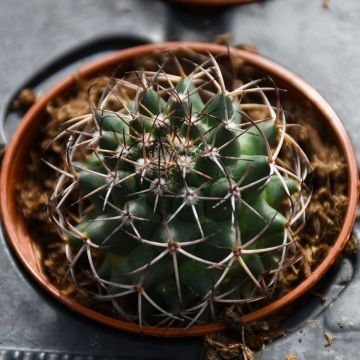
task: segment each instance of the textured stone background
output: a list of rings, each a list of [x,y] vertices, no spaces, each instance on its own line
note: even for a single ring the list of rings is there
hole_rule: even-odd
[[[258,52],[286,66],[314,86],[329,102],[339,115],[350,134],[359,158],[360,152],[360,121],[358,114],[360,91],[360,0],[331,0],[329,9],[323,8],[321,0],[269,0],[259,3],[213,11],[198,11],[191,13],[188,9],[153,0],[61,0],[0,0],[0,116],[5,122],[5,133],[9,136],[19,120],[19,115],[8,111],[8,106],[16,92],[26,84],[41,92],[82,63],[107,52],[145,42],[156,42],[170,40],[212,40],[217,33],[232,32],[235,43],[251,43],[257,47]],[[114,357],[121,359],[198,359],[201,352],[201,339],[169,340],[129,335],[94,323],[69,311],[49,298],[23,273],[1,236],[0,267],[0,359],[71,359],[61,353],[80,354],[73,358],[84,359],[93,356]],[[323,359],[350,360],[359,358],[358,343],[360,339],[360,313],[358,302],[360,291],[360,280],[357,257],[343,258],[339,267],[331,272],[323,282],[322,292],[328,296],[328,301],[323,305],[314,297],[289,320],[289,334],[269,345],[256,355],[262,360],[281,360],[288,354],[294,354],[301,360]],[[334,337],[334,344],[326,348],[325,331],[331,332]],[[7,349],[24,350],[11,352]]]

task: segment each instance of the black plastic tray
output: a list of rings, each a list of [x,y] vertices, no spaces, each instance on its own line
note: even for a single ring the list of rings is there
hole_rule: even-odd
[[[1,0],[0,5],[0,72],[0,115],[5,124],[5,133],[8,138],[21,119],[21,114],[9,111],[9,105],[18,91],[25,86],[33,87],[37,92],[43,91],[81,64],[106,53],[142,43],[175,40],[212,40],[218,33],[231,32],[234,36],[233,43],[252,43],[260,53],[281,63],[315,86],[339,114],[352,138],[358,155],[360,155],[360,129],[358,117],[358,107],[360,75],[359,58],[360,4],[358,0],[330,1],[330,9],[323,8],[320,0],[269,0],[260,3],[215,10],[205,9],[193,11],[187,8],[154,0],[77,0],[47,1]],[[199,359],[202,351],[202,339],[159,339],[129,334],[100,325],[75,314],[48,297],[22,270],[0,233],[0,359],[95,359],[99,358],[134,359]],[[297,355],[298,360],[327,359],[345,360],[359,359],[360,311],[358,300],[360,293],[360,278],[357,256],[344,256],[338,266],[330,271],[321,283],[321,292],[328,300],[323,304],[317,296],[310,297],[306,305],[299,308],[287,321],[288,334],[266,346],[256,357],[261,360],[282,360],[289,354]],[[325,331],[334,335],[334,345],[326,347]],[[354,231],[359,234],[360,224],[358,220]]]

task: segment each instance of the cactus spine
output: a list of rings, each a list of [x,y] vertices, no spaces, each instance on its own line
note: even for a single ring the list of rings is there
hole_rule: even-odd
[[[158,71],[137,71],[134,78],[111,79],[112,84],[92,113],[69,120],[66,129],[57,138],[66,137],[66,168],[59,169],[52,165],[59,173],[57,185],[50,201],[50,214],[65,241],[66,253],[70,263],[68,273],[76,284],[76,273],[83,270],[96,286],[86,292],[96,300],[112,302],[120,317],[143,324],[166,326],[173,324],[187,328],[195,324],[214,320],[226,304],[246,304],[270,297],[277,283],[281,269],[286,265],[286,254],[297,246],[292,237],[305,221],[305,210],[310,198],[304,182],[309,164],[305,155],[287,132],[286,117],[279,104],[272,106],[265,94],[267,90],[277,93],[275,88],[261,87],[257,80],[227,91],[220,66],[210,54],[203,64],[195,64],[192,72],[186,74],[177,58],[172,58],[180,75],[166,73],[161,65]],[[281,158],[284,144],[293,154],[291,165]],[[261,119],[252,119],[249,111],[258,109],[267,115]],[[117,108],[109,105],[116,100]],[[254,102],[254,93],[260,101]]]

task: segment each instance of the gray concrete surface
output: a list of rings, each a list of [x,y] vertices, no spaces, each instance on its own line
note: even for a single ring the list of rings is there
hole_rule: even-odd
[[[0,116],[6,123],[6,132],[8,137],[19,121],[19,115],[7,111],[10,100],[26,83],[42,91],[80,64],[108,52],[143,42],[173,40],[212,40],[217,33],[233,32],[234,43],[251,43],[257,47],[258,52],[286,66],[314,86],[329,102],[340,116],[351,136],[360,159],[360,121],[358,114],[358,103],[360,96],[360,0],[330,0],[330,9],[322,8],[322,0],[268,0],[261,3],[229,8],[224,10],[191,12],[185,8],[150,0],[61,0],[0,0]],[[98,325],[69,311],[49,298],[23,273],[1,236],[0,245],[0,359],[71,359],[61,353],[80,354],[71,358],[83,359],[92,356],[115,357],[119,359],[199,359],[201,351],[201,339],[167,340],[130,335]],[[266,346],[257,356],[259,360],[283,360],[287,354],[294,354],[301,360],[323,359],[354,360],[359,358],[360,312],[357,305],[360,292],[360,278],[356,258],[344,258],[339,267],[331,272],[323,282],[323,291],[329,298],[324,305],[314,298],[289,319],[290,334]],[[327,330],[334,335],[334,345],[327,347],[324,334]],[[6,349],[25,350],[15,352]]]

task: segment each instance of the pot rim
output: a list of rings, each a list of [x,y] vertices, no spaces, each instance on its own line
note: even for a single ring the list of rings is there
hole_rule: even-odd
[[[42,288],[66,306],[77,312],[101,323],[129,332],[157,336],[198,336],[226,329],[226,324],[218,322],[194,326],[186,331],[178,327],[160,328],[153,326],[143,326],[112,318],[85,307],[74,300],[64,295],[42,274],[38,264],[30,236],[27,232],[13,200],[15,181],[11,175],[21,158],[17,155],[23,139],[38,117],[45,109],[47,103],[51,100],[72,87],[76,82],[75,75],[69,75],[45,93],[26,113],[9,143],[4,157],[1,171],[0,186],[1,195],[0,204],[2,219],[7,235],[7,241],[24,267]],[[247,314],[242,317],[243,323],[249,323],[265,317],[277,311],[293,302],[312,288],[315,283],[321,278],[334,262],[343,248],[350,235],[355,218],[358,198],[357,184],[358,180],[358,172],[355,154],[349,138],[340,120],[334,111],[319,93],[302,79],[280,65],[259,55],[241,50],[230,48],[231,54],[240,58],[263,71],[274,75],[288,84],[313,104],[320,112],[326,123],[334,133],[338,145],[342,151],[347,165],[348,181],[348,194],[349,200],[342,228],[328,254],[308,278],[282,297],[259,309]],[[146,55],[154,51],[186,47],[198,52],[225,53],[229,50],[224,46],[210,43],[192,42],[168,42],[157,44],[148,44],[125,49],[84,66],[77,70],[76,77],[91,77],[91,75],[114,66],[122,61]],[[21,248],[19,238],[25,245]]]
[[[216,7],[225,6],[238,5],[252,3],[258,2],[258,0],[168,0],[169,3],[173,3],[181,5],[189,5],[202,7],[205,6],[212,6]]]

